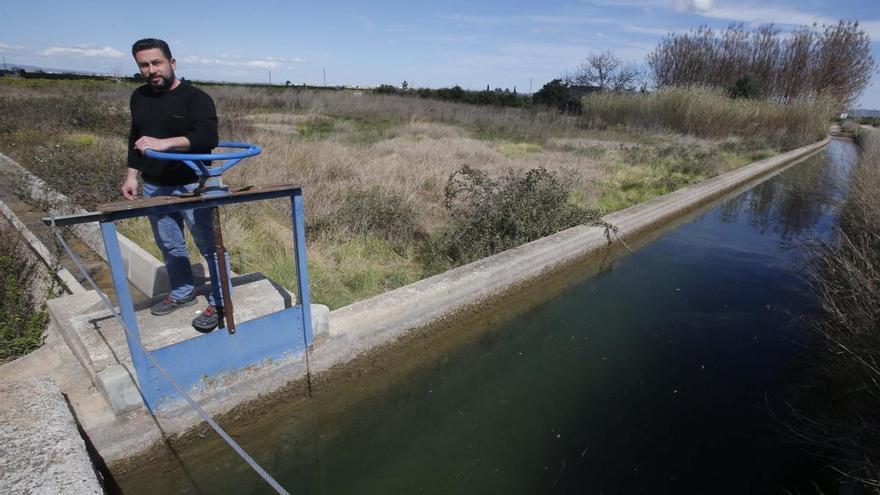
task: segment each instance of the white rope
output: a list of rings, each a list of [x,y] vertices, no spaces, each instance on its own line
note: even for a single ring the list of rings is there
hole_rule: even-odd
[[[225,442],[259,475],[278,493],[284,495],[290,494],[275,480],[214,421],[182,388],[133,334],[125,324],[120,315],[116,312],[104,293],[99,289],[84,267],[79,259],[60,234],[55,224],[54,217],[50,217],[52,230],[67,253],[84,277],[99,296],[103,303],[127,334],[132,338],[128,341],[135,341],[150,361],[163,375],[178,393]]]

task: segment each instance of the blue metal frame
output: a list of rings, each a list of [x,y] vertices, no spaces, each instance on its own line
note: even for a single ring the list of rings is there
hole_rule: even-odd
[[[288,196],[291,202],[299,304],[254,320],[238,323],[236,333],[216,331],[151,351],[155,359],[182,387],[192,387],[206,377],[240,369],[267,360],[300,353],[313,343],[307,266],[302,192],[300,188],[292,186],[287,188],[255,193],[245,197],[228,196],[203,198],[199,201],[163,204],[110,212],[100,214],[100,226],[123,322],[129,330],[125,335],[145,405],[154,413],[163,401],[175,395],[174,389],[156,368],[149,363],[145,354],[117,238],[115,221],[144,215],[165,213],[195,208],[208,208],[231,204]]]

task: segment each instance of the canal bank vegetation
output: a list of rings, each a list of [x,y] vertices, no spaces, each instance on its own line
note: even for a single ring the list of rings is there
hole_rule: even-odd
[[[45,271],[41,271],[37,261],[31,256],[28,248],[20,238],[17,232],[2,219],[0,219],[0,363],[14,359],[35,350],[42,344],[44,333],[49,321],[49,316],[43,303],[51,290],[45,283]]]
[[[862,129],[859,134],[860,160],[851,177],[847,199],[840,212],[838,240],[820,248],[818,265],[814,273],[813,286],[820,298],[824,316],[815,327],[824,345],[815,360],[819,378],[811,405],[800,412],[805,419],[797,429],[802,438],[820,449],[830,460],[830,464],[844,475],[843,482],[855,488],[880,493],[880,131]]]

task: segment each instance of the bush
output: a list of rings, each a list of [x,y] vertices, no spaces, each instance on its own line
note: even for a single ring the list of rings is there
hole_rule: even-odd
[[[538,92],[533,95],[533,100],[535,104],[550,107],[561,111],[565,111],[569,103],[570,99],[569,92],[566,84],[563,83],[561,79],[555,79],[545,84]]]
[[[554,174],[543,168],[532,169],[523,176],[511,174],[496,180],[480,171],[466,165],[450,175],[445,190],[445,204],[451,219],[449,226],[426,245],[427,266],[438,268],[437,263],[445,262],[455,265],[471,262],[583,223],[601,224],[596,212],[571,204],[568,200],[570,191]]]
[[[732,85],[727,88],[728,95],[732,98],[744,98],[755,99],[760,98],[762,93],[759,81],[749,74],[746,74],[735,81]]]
[[[37,349],[42,343],[43,335],[49,320],[48,313],[40,303],[39,292],[42,287],[37,262],[30,257],[28,249],[19,238],[15,231],[3,224],[0,228],[0,362],[16,358]]]

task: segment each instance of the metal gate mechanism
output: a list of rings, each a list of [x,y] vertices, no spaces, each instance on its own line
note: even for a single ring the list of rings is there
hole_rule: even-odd
[[[230,152],[211,154],[164,153],[147,150],[146,156],[157,159],[181,161],[194,170],[199,178],[199,187],[190,195],[157,197],[99,205],[94,212],[42,219],[48,225],[64,226],[98,221],[123,322],[127,329],[126,340],[144,402],[151,412],[155,412],[161,400],[175,396],[174,388],[146,357],[131,295],[127,283],[126,270],[121,254],[115,225],[115,221],[155,214],[165,214],[190,209],[210,208],[212,212],[216,253],[215,263],[218,270],[224,307],[221,324],[225,321],[226,332],[218,330],[150,351],[158,365],[167,370],[182,387],[190,388],[204,378],[235,370],[289,353],[299,353],[312,344],[313,338],[306,256],[302,190],[300,186],[289,184],[254,186],[231,189],[222,182],[222,174],[244,159],[261,153],[261,147],[245,143],[221,142],[217,147],[236,150]],[[235,322],[231,293],[231,283],[227,263],[217,261],[226,259],[218,207],[275,198],[290,198],[291,204],[297,283],[298,303],[276,312],[244,322]]]

